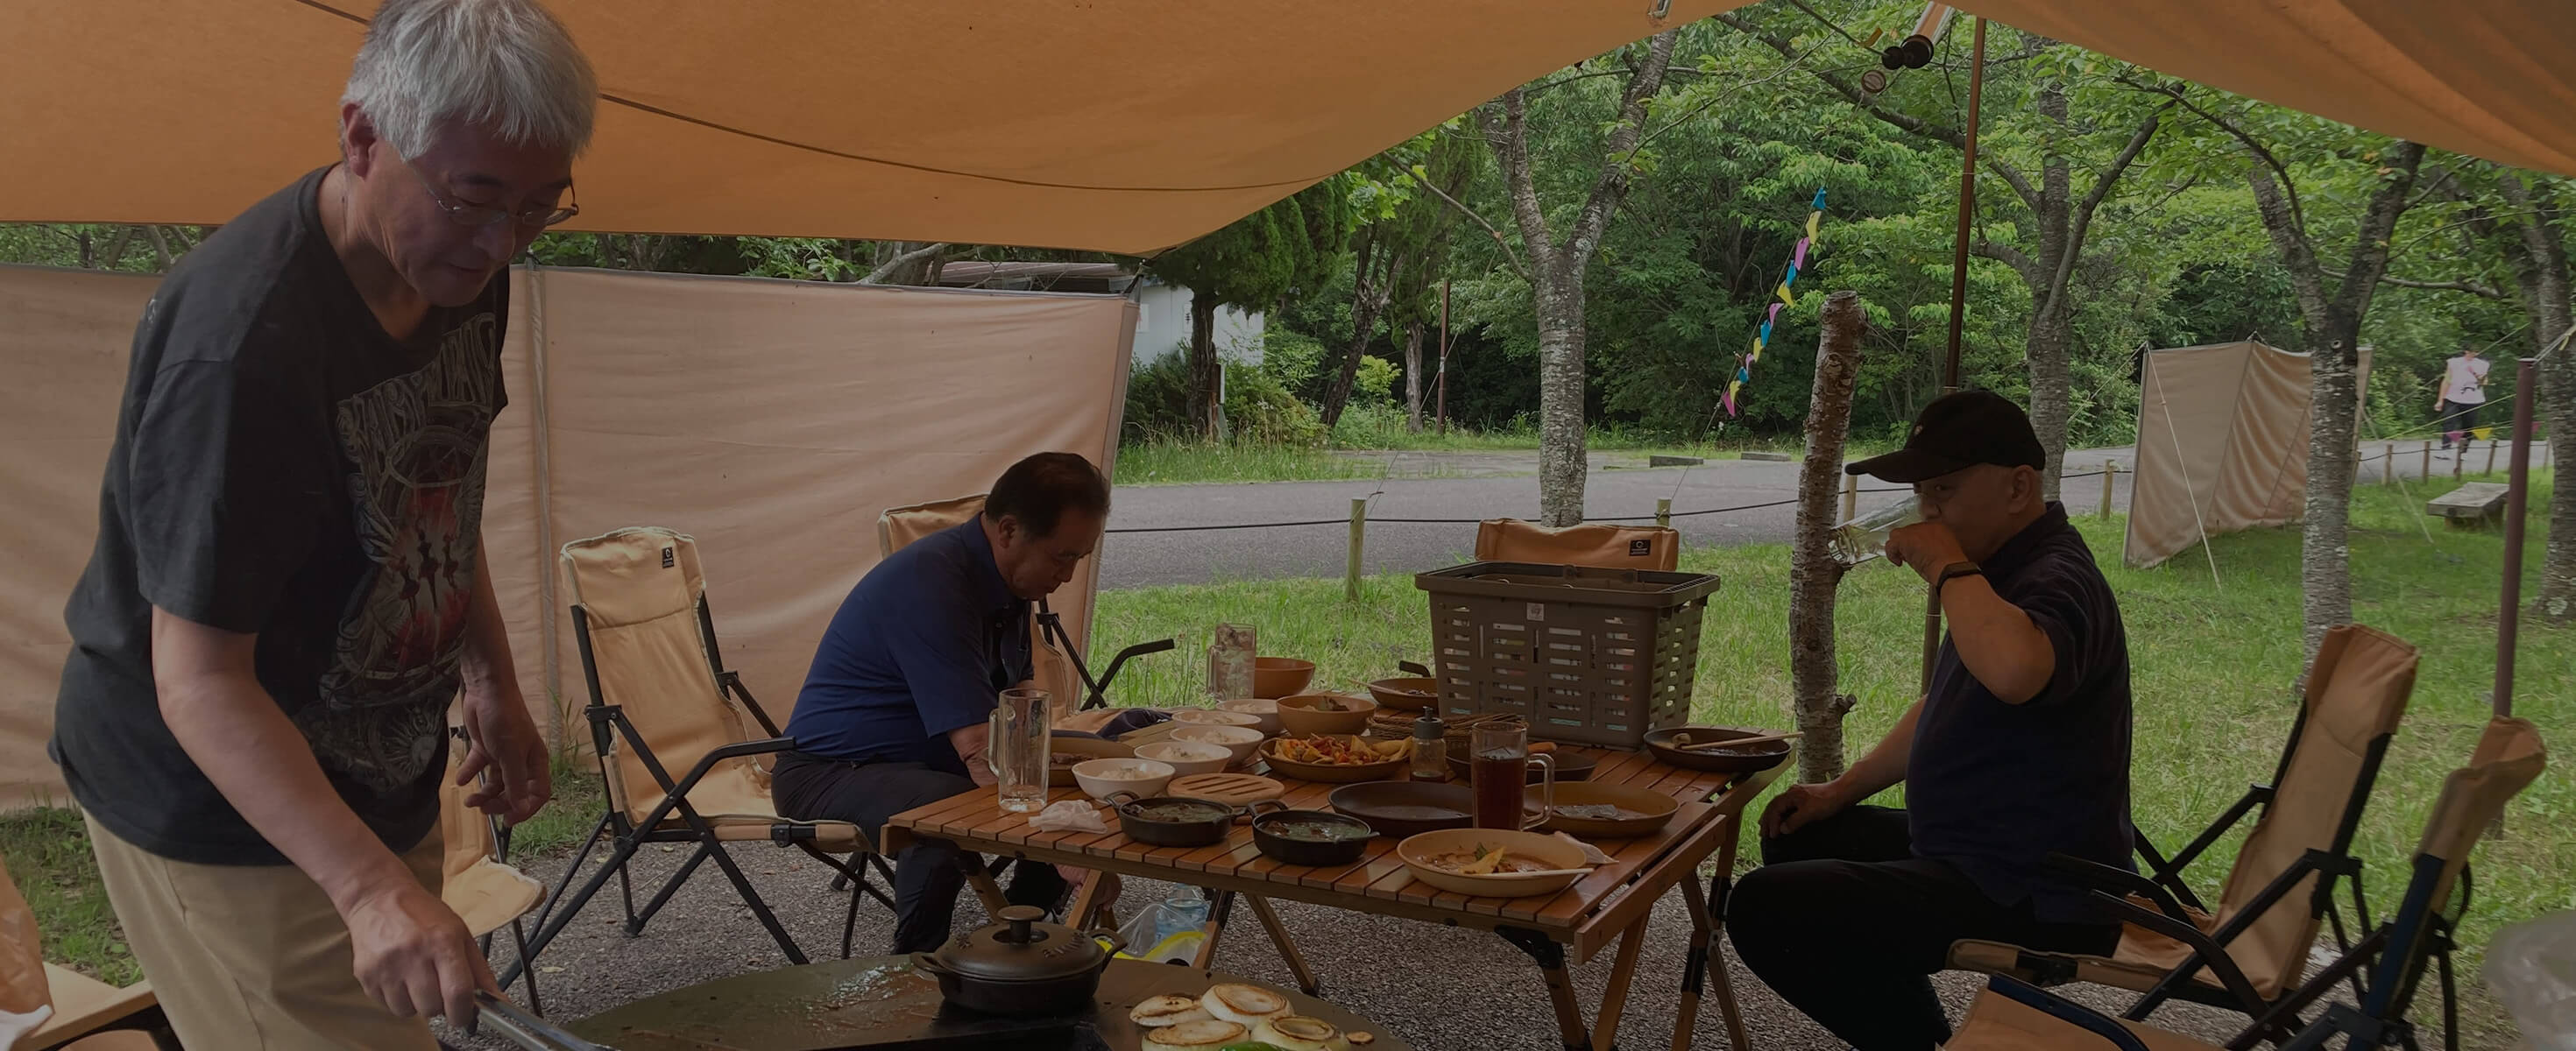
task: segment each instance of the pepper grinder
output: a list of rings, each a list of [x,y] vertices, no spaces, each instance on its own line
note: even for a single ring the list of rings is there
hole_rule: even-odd
[[[1444,782],[1450,779],[1446,753],[1445,724],[1436,714],[1427,711],[1414,722],[1410,779],[1417,782]]]

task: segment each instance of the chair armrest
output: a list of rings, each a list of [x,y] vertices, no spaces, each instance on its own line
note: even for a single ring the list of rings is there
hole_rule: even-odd
[[[2054,877],[2121,902],[2126,909],[2144,912],[2125,900],[2125,895],[2134,894],[2153,902],[2163,918],[2199,932],[2190,915],[2163,885],[2147,876],[2059,852],[2051,852],[2043,861],[2043,868]]]
[[[2127,923],[2178,941],[2191,949],[2193,954],[2158,983],[2157,992],[2167,991],[2190,979],[2205,965],[2229,993],[2240,1000],[2247,1014],[2259,1014],[2267,1003],[2219,941],[2203,931],[2162,894],[2164,889],[2142,876],[2061,855],[2052,855],[2049,868],[2059,870],[2061,862],[2101,869],[2090,876],[2158,902],[2156,910],[2140,907],[2126,895],[2095,887],[2093,897],[2123,917]]]
[[[634,751],[635,758],[643,764],[664,792],[664,797],[638,826],[649,829],[658,826],[698,782],[719,763],[728,759],[788,751],[795,747],[794,739],[782,736],[725,745],[711,750],[700,757],[685,776],[675,782],[619,707],[610,706],[609,715]]]
[[[2151,1051],[2144,1041],[2112,1018],[2039,988],[2003,975],[1992,976],[1987,986],[1990,992],[2022,1004],[2099,1037],[2118,1051]]]

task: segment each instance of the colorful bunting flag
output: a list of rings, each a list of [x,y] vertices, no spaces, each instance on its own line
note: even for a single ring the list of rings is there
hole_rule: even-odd
[[[1775,289],[1775,301],[1771,302],[1752,342],[1750,351],[1739,359],[1738,366],[1721,399],[1721,403],[1730,418],[1740,415],[1738,396],[1742,387],[1751,380],[1750,367],[1759,361],[1765,347],[1772,337],[1774,324],[1784,306],[1795,306],[1792,287],[1806,263],[1810,248],[1817,240],[1826,198],[1825,188],[1819,188],[1812,199],[1811,212],[1805,224],[1805,236],[1798,241],[1781,280]]]

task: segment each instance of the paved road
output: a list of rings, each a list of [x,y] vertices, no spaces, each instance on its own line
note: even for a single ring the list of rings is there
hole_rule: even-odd
[[[1539,512],[1535,453],[1488,453],[1402,454],[1384,481],[1287,482],[1123,487],[1117,492],[1112,528],[1230,525],[1239,523],[1323,521],[1318,524],[1263,529],[1119,534],[1104,542],[1102,586],[1110,588],[1306,576],[1338,576],[1345,571],[1350,500],[1374,495],[1363,556],[1368,572],[1412,571],[1461,561],[1474,546],[1473,524],[1410,524],[1386,519],[1536,518]],[[1794,501],[1798,463],[1716,459],[1698,467],[1645,469],[1641,457],[1595,453],[1585,503],[1595,517],[1652,516],[1657,498],[1673,498],[1674,524],[1692,545],[1786,542],[1794,525],[1794,504],[1720,514],[1686,515],[1682,512]],[[2069,475],[2099,472],[2106,460],[2121,464],[2112,503],[2124,512],[2129,504],[2133,448],[2083,449],[2068,456]],[[2080,513],[2099,506],[2101,479],[2075,478],[2065,482],[2065,500]],[[2409,449],[2396,460],[2400,480],[2423,475],[2422,457]],[[1898,498],[1892,493],[1866,493],[1884,484],[1865,479],[1861,507]],[[2362,482],[2377,482],[2384,465],[2373,460],[2361,467]],[[2471,471],[2485,467],[2483,445],[2467,463]],[[2450,461],[2437,458],[2433,473],[2447,476]]]

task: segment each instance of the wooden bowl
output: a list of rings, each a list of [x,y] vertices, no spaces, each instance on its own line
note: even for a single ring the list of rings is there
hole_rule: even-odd
[[[1467,828],[1427,832],[1408,837],[1397,844],[1396,853],[1418,879],[1440,889],[1481,897],[1525,897],[1556,893],[1570,886],[1585,874],[1579,870],[1544,876],[1486,875],[1462,875],[1431,866],[1429,859],[1440,855],[1472,851],[1479,845],[1502,848],[1509,854],[1533,859],[1552,869],[1584,869],[1587,865],[1583,852],[1576,846],[1542,833],[1493,829]]]
[[[1409,764],[1409,757],[1402,756],[1372,764],[1348,765],[1311,764],[1282,759],[1273,750],[1276,744],[1264,743],[1258,753],[1273,773],[1311,782],[1330,783],[1344,783],[1374,781],[1401,775]]]
[[[1050,751],[1052,756],[1077,756],[1082,760],[1105,758],[1128,758],[1134,755],[1133,747],[1124,743],[1089,737],[1054,736],[1050,741]],[[1049,784],[1055,787],[1075,787],[1077,783],[1070,764],[1050,765]]]
[[[1473,798],[1470,788],[1462,783],[1425,783],[1402,781],[1348,784],[1329,793],[1331,809],[1365,820],[1381,835],[1401,838],[1429,831],[1467,827],[1472,824]]]
[[[1372,697],[1384,708],[1401,710],[1424,710],[1434,707],[1437,702],[1438,681],[1432,678],[1416,677],[1400,677],[1376,680],[1367,684]]]
[[[1277,700],[1278,717],[1284,734],[1301,737],[1319,735],[1333,736],[1362,734],[1368,730],[1370,718],[1377,710],[1376,702],[1363,698],[1334,694],[1302,694]],[[1324,711],[1315,706],[1327,701],[1339,704],[1341,711]]]
[[[1314,677],[1316,670],[1314,662],[1300,659],[1280,657],[1256,657],[1254,664],[1254,697],[1265,699],[1278,699],[1303,692]]]
[[[1560,809],[1550,809],[1540,828],[1586,838],[1632,838],[1654,834],[1670,821],[1679,808],[1677,799],[1648,789],[1604,783],[1575,782],[1556,785],[1554,801],[1556,807],[1607,805],[1617,807],[1622,814],[1636,815],[1606,818],[1569,816]],[[1526,790],[1524,804],[1528,811],[1537,811],[1543,804],[1541,788],[1534,786]]]
[[[1791,741],[1775,741],[1752,746],[1745,750],[1683,751],[1681,745],[1767,735],[1777,731],[1735,728],[1686,726],[1648,732],[1642,740],[1649,752],[1663,762],[1688,769],[1729,773],[1749,773],[1768,769],[1783,762],[1790,753]]]

